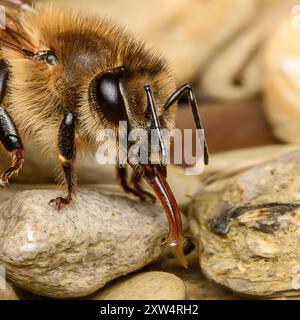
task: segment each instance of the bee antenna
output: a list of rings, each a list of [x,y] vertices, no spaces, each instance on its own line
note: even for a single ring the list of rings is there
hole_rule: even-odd
[[[167,101],[164,106],[164,110],[166,111],[173,105],[177,102],[179,101],[182,96],[187,94],[188,100],[189,100],[189,104],[192,110],[193,115],[196,127],[200,141],[202,141],[204,146],[204,164],[208,166],[209,160],[209,153],[206,141],[204,134],[200,116],[198,109],[196,98],[194,94],[190,84],[187,83],[178,89],[171,95]]]
[[[147,96],[147,100],[148,112],[150,113],[152,121],[152,128],[156,131],[159,141],[161,150],[162,158],[162,163],[165,164],[167,163],[167,151],[162,134],[161,127],[158,116],[156,111],[155,104],[150,85],[148,85],[148,84],[144,86]]]

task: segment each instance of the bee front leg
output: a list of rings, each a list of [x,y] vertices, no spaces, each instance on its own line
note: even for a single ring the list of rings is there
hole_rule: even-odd
[[[122,188],[126,193],[131,194],[137,197],[138,197],[143,201],[145,201],[146,200],[144,196],[138,193],[135,189],[131,187],[129,182],[128,181],[128,171],[126,166],[118,166],[116,167],[117,171],[117,179],[120,184]]]
[[[13,153],[13,156],[11,166],[4,171],[0,177],[0,186],[5,187],[9,185],[9,180],[13,174],[17,174],[22,166],[23,160],[23,146],[15,125],[10,117],[1,105],[0,107],[0,139],[5,148],[8,152]]]
[[[147,191],[145,191],[142,185],[143,178],[142,174],[138,173],[134,173],[131,178],[131,181],[133,185],[135,190],[145,198],[149,200],[150,202],[154,203],[156,202],[156,198],[154,195]]]
[[[126,193],[131,194],[139,198],[140,200],[145,201],[150,200],[151,202],[155,202],[156,198],[155,196],[148,192],[144,190],[143,189],[141,185],[142,176],[139,174],[133,174],[129,183],[128,178],[128,174],[127,167],[117,166],[117,177],[120,184],[123,189]]]
[[[75,134],[76,120],[76,114],[72,112],[67,112],[64,117],[59,130],[58,144],[59,154],[59,159],[62,163],[62,168],[63,172],[67,195],[66,197],[59,197],[50,201],[49,204],[59,210],[64,206],[68,205],[72,200],[75,195],[77,186],[77,181],[73,166],[76,156]]]

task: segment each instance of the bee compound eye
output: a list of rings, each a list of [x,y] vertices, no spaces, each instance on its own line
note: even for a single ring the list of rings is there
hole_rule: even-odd
[[[46,54],[45,57],[45,61],[47,64],[52,66],[57,64],[58,61],[57,60],[56,56],[51,52],[50,52]]]
[[[120,82],[119,73],[108,72],[102,74],[98,76],[92,81],[90,91],[91,96],[93,101],[92,100],[93,109],[99,114],[103,115],[108,121],[112,122],[116,122],[126,119],[124,100],[120,88]]]
[[[43,61],[49,65],[52,66],[56,65],[58,62],[58,60],[55,54],[51,51],[40,51],[35,54],[34,55],[34,60],[41,61]]]
[[[114,74],[110,73],[106,73],[99,77],[97,81],[96,93],[97,101],[100,105],[104,105],[111,109],[116,108],[117,108],[120,103],[121,99],[122,99],[119,87],[119,83],[117,78]]]

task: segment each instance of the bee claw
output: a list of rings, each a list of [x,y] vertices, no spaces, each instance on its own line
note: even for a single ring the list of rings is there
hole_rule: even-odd
[[[155,204],[157,201],[156,197],[151,195],[149,195],[148,198],[150,203]]]
[[[56,198],[51,200],[50,200],[48,204],[54,208],[58,210],[56,211],[60,211],[62,207],[68,205],[70,202],[71,201],[65,198],[59,197]]]

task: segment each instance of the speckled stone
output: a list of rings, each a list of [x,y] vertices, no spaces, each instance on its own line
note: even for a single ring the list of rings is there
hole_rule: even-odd
[[[0,243],[0,263],[5,265],[8,278],[16,285],[26,290],[40,295],[58,298],[82,297],[93,293],[113,279],[139,269],[156,259],[161,254],[160,241],[166,234],[168,230],[168,224],[164,212],[160,207],[130,200],[120,195],[101,193],[92,189],[82,189],[79,193],[75,203],[59,212],[48,205],[48,200],[62,194],[57,191],[45,190],[15,191],[14,196],[2,202],[0,210],[0,232],[3,236]]]
[[[186,296],[186,290],[184,282],[179,278],[173,274],[164,272],[158,272],[155,271],[151,272],[145,272],[127,277],[109,285],[91,298],[95,300],[184,300]]]
[[[190,208],[189,217],[190,226],[194,236],[199,238],[201,268],[206,277],[240,294],[254,296],[267,297],[290,296],[299,296],[300,262],[300,155],[300,149],[226,178],[220,179],[206,186],[196,198]]]

